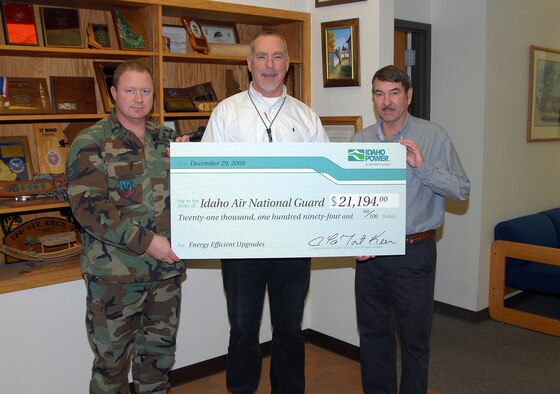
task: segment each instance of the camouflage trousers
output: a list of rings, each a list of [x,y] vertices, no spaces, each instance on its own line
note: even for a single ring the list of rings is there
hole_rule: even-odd
[[[90,392],[96,394],[129,394],[128,373],[131,367],[134,386],[137,393],[166,393],[169,386],[168,374],[175,360],[176,336],[179,320],[181,296],[181,276],[159,281],[126,284],[106,282],[96,277],[86,275],[87,297],[87,306],[86,323],[88,339],[94,354]]]

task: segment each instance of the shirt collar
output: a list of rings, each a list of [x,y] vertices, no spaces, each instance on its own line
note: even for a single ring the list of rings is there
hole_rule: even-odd
[[[136,135],[131,131],[126,128],[121,124],[116,115],[116,110],[117,109],[113,108],[108,117],[108,121],[111,129],[113,133],[121,133],[127,137],[132,140],[137,139]],[[151,140],[154,135],[154,129],[151,125],[146,118],[145,138],[148,136]]]
[[[252,98],[256,101],[261,103],[265,103],[267,102],[267,98],[266,98],[253,87],[253,82],[251,82],[249,86],[249,94],[250,92]],[[283,98],[287,95],[286,88],[283,84],[282,88],[282,92],[281,95],[275,98],[276,100],[272,106],[273,107],[279,104]]]
[[[397,141],[398,139],[402,138],[402,135],[407,127],[408,122],[410,118],[410,114],[408,113],[407,112],[407,117],[403,125],[403,126],[400,130],[393,134],[393,141]],[[384,142],[387,142],[387,140],[381,129],[382,120],[383,119],[379,118],[377,124],[377,135],[380,140]]]

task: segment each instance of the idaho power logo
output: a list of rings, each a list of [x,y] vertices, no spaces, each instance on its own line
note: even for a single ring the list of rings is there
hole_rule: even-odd
[[[389,162],[389,156],[384,149],[348,149],[348,161],[353,161],[376,162]]]
[[[365,159],[364,149],[348,149],[348,161],[364,161]]]

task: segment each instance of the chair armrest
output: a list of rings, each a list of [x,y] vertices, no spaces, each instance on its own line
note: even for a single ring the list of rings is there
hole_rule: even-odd
[[[493,319],[553,335],[560,336],[560,321],[558,320],[516,310],[504,307],[506,258],[514,258],[536,262],[556,266],[560,266],[560,249],[529,244],[499,240],[493,242],[491,250],[490,285],[489,314]]]

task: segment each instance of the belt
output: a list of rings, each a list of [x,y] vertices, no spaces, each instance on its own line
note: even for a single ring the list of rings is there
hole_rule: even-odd
[[[418,233],[409,235],[406,236],[406,245],[410,245],[416,242],[422,241],[427,239],[435,235],[435,230],[429,230],[422,232]]]

